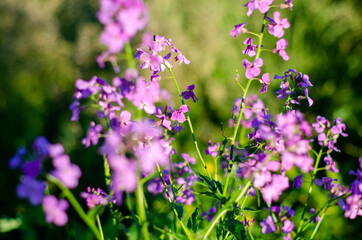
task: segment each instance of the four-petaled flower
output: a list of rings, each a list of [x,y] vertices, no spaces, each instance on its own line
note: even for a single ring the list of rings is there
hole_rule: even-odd
[[[63,226],[67,223],[68,219],[68,217],[65,211],[67,210],[69,206],[68,202],[64,199],[62,199],[58,200],[55,196],[51,195],[49,195],[44,197],[43,202],[43,207],[46,217],[46,222],[49,223],[53,223],[58,226]]]
[[[260,67],[264,66],[263,65],[263,59],[259,58],[258,58],[251,64],[248,60],[244,59],[243,62],[243,67],[247,69],[246,70],[245,74],[246,78],[251,79],[252,79],[257,76],[260,75],[261,72]]]
[[[182,105],[180,108],[172,113],[171,120],[176,121],[180,122],[178,123],[184,123],[182,122],[186,121],[186,119],[184,115],[184,113],[188,112],[189,111],[189,107],[186,105]]]
[[[268,24],[269,29],[269,33],[273,35],[278,38],[280,38],[284,35],[284,31],[283,28],[286,29],[290,27],[290,25],[287,19],[288,18],[285,18],[281,20],[280,18],[280,14],[277,10],[275,13],[274,11],[274,19],[267,17],[270,22],[269,26]]]

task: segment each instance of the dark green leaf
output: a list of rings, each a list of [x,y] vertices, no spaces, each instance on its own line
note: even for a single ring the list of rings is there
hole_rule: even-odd
[[[198,207],[197,207],[188,220],[187,227],[193,231],[194,232],[196,232],[198,229],[200,220],[199,219],[199,211]]]
[[[174,205],[172,202],[171,207],[175,209],[178,215],[178,217],[181,221],[183,214],[183,205],[175,204]]]
[[[201,194],[209,196],[221,201],[221,203],[224,203],[222,204],[226,203],[227,199],[225,197],[218,193],[210,192],[206,191],[208,192],[202,192],[198,193]]]
[[[240,240],[244,240],[247,239],[245,234],[245,230],[243,224],[240,222],[234,219],[228,219],[222,223],[222,226],[228,231],[234,235],[236,239]]]
[[[230,139],[226,138],[223,140],[218,152],[218,156],[220,156],[224,153],[225,149],[225,147],[227,143],[229,140]]]
[[[208,177],[203,175],[197,170],[191,167],[192,171],[196,174],[200,181],[206,185],[212,192],[216,192],[217,188],[215,183]]]

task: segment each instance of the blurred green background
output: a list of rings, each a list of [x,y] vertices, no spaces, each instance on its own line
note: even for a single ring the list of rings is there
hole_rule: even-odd
[[[22,229],[0,235],[3,239],[64,239],[64,235],[75,239],[79,236],[90,237],[80,220],[76,219],[63,228],[46,225],[40,208],[31,208],[27,201],[16,198],[15,189],[19,181],[19,174],[8,169],[8,161],[21,145],[29,147],[36,136],[45,135],[51,143],[61,142],[74,162],[81,166],[83,173],[80,184],[75,193],[82,191],[88,186],[102,187],[101,159],[96,148],[84,149],[80,142],[89,124],[90,116],[81,117],[80,124],[69,122],[71,114],[69,108],[74,90],[74,83],[77,78],[89,80],[94,74],[111,81],[113,75],[111,67],[101,70],[96,66],[95,57],[105,48],[97,42],[102,28],[95,16],[99,1],[65,0],[40,1],[0,0],[0,142],[1,161],[0,172],[1,193],[0,217],[21,218],[24,222]],[[314,101],[312,108],[301,106],[308,120],[313,123],[319,114],[331,120],[339,116],[347,126],[348,138],[339,139],[337,146],[343,151],[332,155],[338,162],[344,183],[348,184],[354,179],[347,173],[351,168],[358,169],[358,159],[362,154],[362,104],[361,83],[362,33],[361,2],[357,0],[334,1],[330,0],[295,0],[293,11],[283,10],[281,17],[287,17],[291,25],[284,37],[289,43],[287,49],[291,61],[285,62],[277,55],[265,52],[263,72],[269,72],[271,76],[280,75],[291,67],[308,75],[312,84],[309,94]],[[190,104],[191,114],[202,151],[206,148],[208,140],[221,141],[220,122],[226,126],[234,100],[242,94],[235,84],[235,73],[237,69],[243,77],[242,58],[243,42],[247,36],[231,37],[228,32],[238,23],[249,22],[247,28],[259,31],[262,16],[257,10],[250,18],[246,17],[245,1],[192,0],[148,0],[151,20],[146,30],[171,39],[190,61],[190,65],[175,66],[174,72],[182,88],[190,84],[196,84],[197,104]],[[335,208],[321,227],[320,239],[341,239],[362,238],[359,228],[362,222],[360,218],[354,221],[344,219],[340,210]],[[284,102],[276,99],[274,93],[279,87],[280,81],[272,80],[267,93],[260,97],[275,116]],[[190,135],[185,133],[177,138],[183,142],[177,148],[181,151],[187,151],[196,157]],[[161,83],[175,96],[174,101],[178,102],[172,82],[164,78]],[[267,49],[274,48],[276,39],[267,33],[264,44]],[[259,93],[261,86],[253,82],[251,93]]]

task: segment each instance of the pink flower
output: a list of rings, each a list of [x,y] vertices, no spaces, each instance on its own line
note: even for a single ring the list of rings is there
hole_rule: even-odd
[[[246,33],[247,31],[247,29],[243,27],[248,23],[242,23],[240,24],[235,25],[233,29],[230,31],[230,35],[234,37],[235,37],[242,33]]]
[[[248,7],[247,17],[248,16],[250,16],[255,9],[260,9],[258,10],[262,13],[266,13],[269,9],[270,4],[274,3],[273,2],[273,0],[251,0],[245,5],[244,6]]]
[[[248,60],[244,59],[243,61],[243,65],[246,70],[245,74],[246,78],[251,79],[252,79],[257,76],[260,75],[261,72],[260,67],[264,66],[263,65],[263,59],[259,58],[258,58],[251,64]]]
[[[54,196],[53,195],[49,195],[44,197],[43,202],[43,207],[45,214],[46,222],[49,223],[53,223],[58,226],[63,226],[67,223],[68,219],[67,215],[65,211],[68,209],[69,205],[67,201],[63,199],[59,200]]]
[[[70,188],[74,188],[78,185],[78,181],[81,175],[81,171],[79,167],[76,165],[71,163],[68,155],[63,154],[53,159],[53,165],[55,169],[52,173],[55,177],[59,179],[66,187]]]
[[[269,73],[264,73],[266,74],[263,74],[261,79],[259,79],[260,83],[264,84],[263,85],[261,90],[260,93],[263,93],[267,91],[267,88],[270,82]]]
[[[186,121],[186,119],[184,115],[184,113],[188,112],[189,111],[189,107],[186,105],[182,105],[180,108],[172,113],[171,120],[176,121],[176,120],[180,123],[184,123],[182,122]]]
[[[288,43],[287,42],[285,39],[282,39],[278,40],[276,44],[276,48],[272,50],[274,51],[271,52],[275,53],[279,52],[279,54],[283,59],[283,60],[287,61],[289,60],[289,56],[287,54],[285,50]]]
[[[284,35],[284,31],[283,28],[286,29],[290,27],[290,25],[287,19],[287,18],[280,20],[280,13],[276,11],[275,13],[274,11],[274,19],[268,18],[270,22],[269,26],[269,33],[273,35],[278,38],[280,38]]]

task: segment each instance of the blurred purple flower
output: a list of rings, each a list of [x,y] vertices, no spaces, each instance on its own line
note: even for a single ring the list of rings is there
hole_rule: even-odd
[[[68,221],[68,217],[65,211],[67,210],[69,206],[68,202],[64,199],[62,199],[58,200],[55,196],[51,195],[49,195],[44,197],[43,202],[43,207],[45,214],[46,222],[49,223],[53,223],[58,226],[64,226]]]
[[[79,167],[76,165],[71,163],[68,155],[63,154],[53,159],[53,165],[55,169],[56,170],[52,171],[52,175],[59,179],[66,187],[71,189],[76,187],[78,185],[78,181],[81,175],[81,171]]]
[[[23,176],[21,179],[21,183],[18,185],[16,190],[17,194],[20,198],[28,198],[31,204],[34,205],[38,205],[42,202],[44,194],[44,192],[46,188],[46,183],[42,181],[38,181],[35,179],[31,177],[27,176]]]
[[[187,105],[183,105],[177,110],[176,110],[172,113],[171,120],[175,121],[179,121],[177,122],[182,123],[186,121],[186,119],[184,115],[184,113],[188,112],[189,111],[189,107]]]

